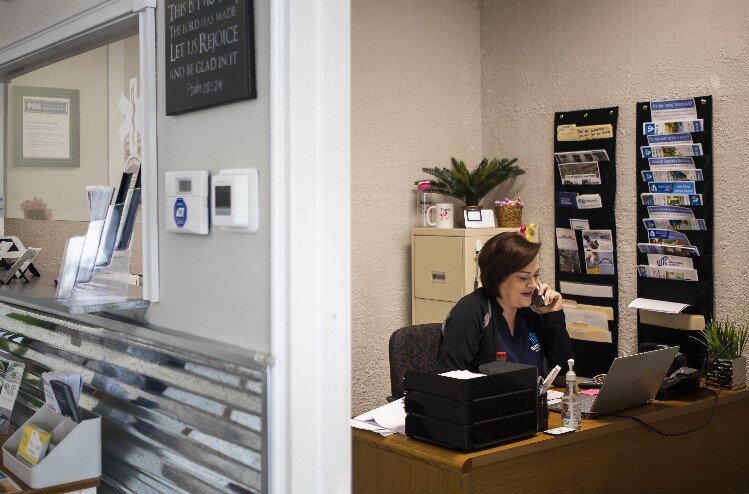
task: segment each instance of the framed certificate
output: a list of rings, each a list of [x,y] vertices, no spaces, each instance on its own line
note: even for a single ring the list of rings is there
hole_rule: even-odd
[[[13,166],[80,167],[80,137],[79,130],[80,114],[78,90],[18,86],[12,88],[12,107],[11,116],[13,147]]]

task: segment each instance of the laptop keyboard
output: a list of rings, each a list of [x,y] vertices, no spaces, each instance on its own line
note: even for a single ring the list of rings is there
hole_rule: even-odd
[[[590,413],[594,403],[595,403],[596,396],[586,395],[581,395],[581,411],[583,414]]]

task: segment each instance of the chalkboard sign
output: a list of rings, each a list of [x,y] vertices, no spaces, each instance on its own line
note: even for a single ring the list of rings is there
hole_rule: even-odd
[[[240,100],[256,98],[254,55],[254,28],[252,0],[167,0],[165,12],[166,115],[174,115]]]

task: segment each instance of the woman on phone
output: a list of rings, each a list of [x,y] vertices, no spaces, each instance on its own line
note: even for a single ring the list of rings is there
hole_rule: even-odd
[[[530,242],[517,233],[502,233],[489,240],[481,250],[478,261],[483,286],[458,301],[448,314],[442,328],[442,337],[438,357],[438,371],[463,370],[478,372],[480,365],[496,360],[498,352],[504,352],[508,361],[538,366],[539,374],[545,374],[549,368],[559,364],[563,369],[559,376],[565,376],[567,359],[572,358],[571,342],[567,332],[561,294],[539,281],[539,244]]]

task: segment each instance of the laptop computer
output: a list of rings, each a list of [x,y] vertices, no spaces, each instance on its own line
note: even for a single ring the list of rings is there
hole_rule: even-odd
[[[614,412],[651,402],[655,397],[680,347],[676,346],[663,349],[640,353],[629,356],[615,358],[597,395],[580,395],[581,400],[583,417],[590,417]],[[560,411],[561,404],[549,405],[550,410]]]

